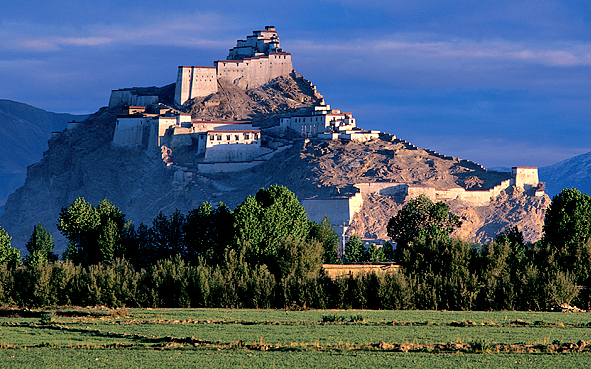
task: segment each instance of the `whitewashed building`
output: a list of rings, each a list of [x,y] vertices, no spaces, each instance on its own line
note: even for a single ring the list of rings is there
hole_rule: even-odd
[[[175,104],[182,105],[187,101],[196,97],[204,97],[218,91],[218,80],[223,80],[240,86],[244,88],[254,88],[262,85],[277,77],[288,75],[293,71],[293,67],[290,53],[284,52],[279,43],[279,38],[274,26],[266,26],[265,30],[255,31],[245,40],[238,40],[236,46],[230,50],[226,60],[219,60],[214,62],[214,66],[179,66],[175,91]]]

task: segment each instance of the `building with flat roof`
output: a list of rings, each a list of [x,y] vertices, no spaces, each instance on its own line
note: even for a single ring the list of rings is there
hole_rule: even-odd
[[[214,62],[214,66],[179,66],[175,91],[175,103],[182,106],[186,101],[198,97],[205,97],[218,91],[218,80],[223,80],[245,88],[256,88],[278,77],[288,75],[293,71],[293,67],[290,53],[284,52],[280,45],[278,36],[274,26],[268,26],[263,30],[255,31],[244,40],[237,40],[236,46],[230,50],[226,60],[218,60]]]

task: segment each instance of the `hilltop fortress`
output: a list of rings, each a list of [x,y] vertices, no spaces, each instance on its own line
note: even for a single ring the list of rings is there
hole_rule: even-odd
[[[261,86],[278,77],[292,73],[293,69],[290,53],[286,53],[281,49],[278,36],[274,26],[266,26],[265,30],[255,31],[245,40],[238,40],[236,46],[230,50],[226,60],[215,61],[213,67],[205,66],[179,66],[175,92],[175,103],[181,105],[190,99],[207,96],[218,91],[218,80],[225,80],[246,89]]]
[[[123,106],[123,114],[118,115],[113,141],[113,146],[135,146],[146,147],[150,151],[157,151],[163,148],[177,149],[184,147],[196,146],[195,152],[198,156],[196,166],[200,172],[230,172],[243,170],[266,161],[279,149],[285,149],[286,145],[274,143],[263,148],[260,130],[253,127],[250,121],[205,121],[159,103],[159,96],[142,94],[138,88],[112,90],[109,107]],[[281,50],[275,26],[267,26],[263,31],[255,31],[245,40],[238,40],[236,47],[230,49],[226,60],[214,61],[214,67],[190,66],[179,66],[174,99],[177,108],[182,110],[184,104],[191,99],[211,96],[217,93],[222,82],[230,83],[244,89],[251,89],[268,83],[279,77],[283,77],[294,73],[290,54]],[[321,104],[280,118],[279,127],[283,133],[291,130],[306,138],[312,137],[331,140],[342,139],[365,141],[379,137],[379,131],[366,131],[358,128],[351,113],[343,113],[338,109],[333,109],[322,100]],[[310,85],[315,93],[316,88]]]
[[[122,114],[118,115],[112,145],[119,147],[139,147],[151,152],[161,152],[163,161],[174,173],[173,186],[179,190],[195,184],[195,178],[201,175],[242,171],[262,164],[279,152],[291,148],[296,140],[356,141],[361,143],[379,139],[405,145],[411,150],[418,150],[415,146],[392,135],[359,128],[352,113],[333,109],[322,99],[313,106],[295,109],[278,115],[272,129],[255,128],[250,120],[207,120],[185,113],[188,102],[199,98],[205,106],[214,104],[211,97],[222,92],[225,83],[247,90],[259,87],[272,82],[278,78],[295,75],[290,54],[281,49],[275,26],[266,26],[265,30],[255,31],[244,40],[238,40],[225,59],[214,61],[214,66],[179,66],[174,91],[174,107],[161,104],[157,95],[151,95],[137,88],[113,90],[109,103],[110,108],[122,107]],[[514,167],[509,179],[483,190],[471,190],[459,186],[442,188],[413,183],[356,179],[353,192],[345,195],[315,196],[302,200],[310,219],[319,222],[325,214],[343,236],[364,204],[364,199],[371,195],[394,196],[401,198],[412,198],[422,194],[435,201],[460,201],[469,206],[486,206],[506,190],[512,186],[536,197],[544,195],[543,185],[538,180],[537,168]],[[188,164],[182,164],[170,159],[169,151],[189,151],[194,159]],[[487,170],[478,164],[426,150],[429,155],[458,164],[466,163]],[[316,95],[316,88],[310,83],[312,90]]]

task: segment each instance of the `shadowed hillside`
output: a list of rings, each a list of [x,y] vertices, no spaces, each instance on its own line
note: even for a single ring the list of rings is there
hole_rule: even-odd
[[[51,136],[52,131],[61,131],[66,128],[67,122],[85,118],[85,116],[79,116],[68,114],[56,114],[21,103],[8,100],[0,100],[0,205],[4,205],[7,196],[24,183],[27,166],[41,160],[43,151],[48,149],[47,141]]]

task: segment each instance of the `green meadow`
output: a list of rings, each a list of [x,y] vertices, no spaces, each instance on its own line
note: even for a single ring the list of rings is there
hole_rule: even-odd
[[[591,360],[591,345],[587,346],[586,341],[591,339],[591,315],[586,313],[518,312],[509,311],[491,312],[341,310],[309,310],[305,311],[228,309],[137,309],[69,308],[50,310],[4,309],[0,321],[0,359],[3,367],[87,368],[92,367],[153,368],[167,366],[176,367],[299,368],[316,367],[339,368],[403,367],[533,367],[585,367]]]

